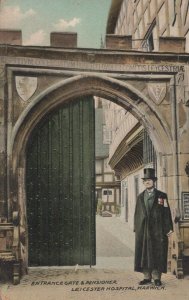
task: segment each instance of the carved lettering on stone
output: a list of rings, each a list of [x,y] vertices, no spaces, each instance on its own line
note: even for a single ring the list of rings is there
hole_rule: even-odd
[[[149,95],[154,102],[158,105],[163,101],[166,95],[166,83],[149,83],[148,86],[148,91]]]
[[[30,99],[31,97],[35,92],[37,88],[37,77],[32,77],[20,76],[16,76],[15,79],[16,85],[16,89],[18,94],[22,99],[22,100],[26,101]]]
[[[109,71],[116,72],[114,71],[132,72],[136,72],[165,73],[169,73],[169,72],[173,73],[184,72],[185,66],[178,64],[173,65],[155,64],[139,64],[135,63],[131,64],[117,63],[100,63],[93,61],[99,58],[94,53],[89,53],[87,61],[80,61],[76,60],[72,61],[60,59],[59,60],[49,59],[34,58],[22,57],[16,57],[0,56],[0,66],[5,64],[20,65],[40,66],[44,66],[53,67],[73,69],[73,68],[82,70]],[[92,59],[92,63],[90,60]]]

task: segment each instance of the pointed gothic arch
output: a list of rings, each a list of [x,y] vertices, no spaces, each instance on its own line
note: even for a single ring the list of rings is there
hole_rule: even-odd
[[[153,102],[142,93],[130,84],[120,80],[107,77],[106,76],[85,74],[76,76],[62,80],[46,89],[32,101],[22,113],[14,126],[10,150],[10,155],[12,156],[13,168],[13,172],[20,165],[23,158],[26,145],[32,131],[42,118],[51,111],[67,102],[72,101],[80,96],[91,95],[98,96],[114,102],[126,109],[138,119],[144,126],[147,130],[154,144],[156,151],[160,153],[172,153],[172,142],[171,133],[165,120],[162,115]]]

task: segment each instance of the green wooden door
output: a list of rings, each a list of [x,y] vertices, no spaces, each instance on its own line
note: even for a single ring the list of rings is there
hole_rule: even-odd
[[[50,115],[37,126],[32,135],[28,144],[27,150],[26,173],[27,201],[27,215],[29,247],[29,265],[32,266],[42,265],[46,266],[59,265],[94,265],[96,257],[95,248],[95,159],[94,114],[94,104],[92,96],[87,98],[80,99],[62,107]]]

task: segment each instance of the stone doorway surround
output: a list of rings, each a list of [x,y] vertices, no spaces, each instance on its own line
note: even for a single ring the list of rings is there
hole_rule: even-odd
[[[184,88],[184,71],[188,56],[186,55],[148,53],[129,51],[125,51],[70,49],[55,49],[42,47],[0,46],[1,100],[3,124],[1,128],[4,137],[1,147],[1,163],[4,167],[1,176],[5,179],[1,189],[3,208],[2,218],[12,225],[13,221],[12,213],[19,212],[19,222],[15,223],[18,230],[17,243],[18,249],[16,262],[22,261],[22,269],[27,269],[27,238],[22,238],[27,230],[25,179],[25,157],[26,147],[33,130],[44,116],[63,104],[73,100],[80,96],[85,96],[89,95],[98,96],[117,103],[135,116],[146,129],[153,143],[157,153],[160,170],[160,185],[168,194],[174,218],[181,216],[181,191],[188,191],[187,179],[184,172],[185,166],[189,158],[189,153],[185,153],[189,146],[187,137],[189,132],[188,119],[188,104]],[[27,80],[28,89],[24,91],[22,87]],[[2,163],[6,159],[6,164]]]

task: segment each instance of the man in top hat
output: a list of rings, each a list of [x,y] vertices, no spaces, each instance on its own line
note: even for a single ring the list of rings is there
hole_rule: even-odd
[[[167,196],[164,192],[160,191],[155,188],[155,183],[157,179],[155,176],[155,170],[152,168],[146,168],[144,171],[144,176],[143,181],[145,189],[142,193],[138,195],[136,205],[134,219],[135,243],[135,271],[142,272],[144,275],[144,279],[138,283],[141,285],[145,285],[150,283],[153,278],[155,286],[161,286],[161,274],[167,272],[167,262],[168,240],[168,236],[173,232],[173,227],[170,208],[168,203]]]

